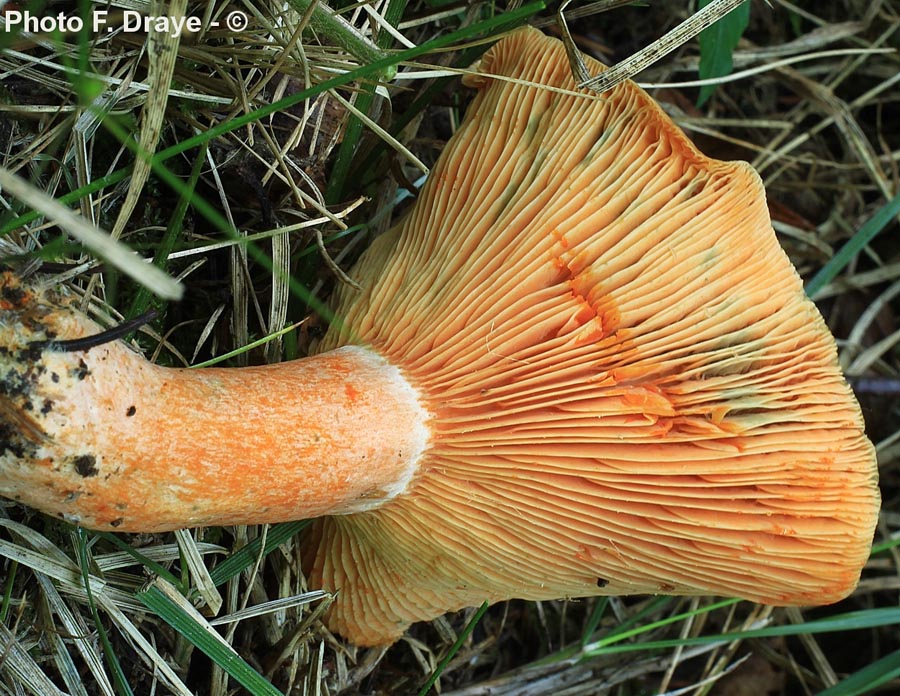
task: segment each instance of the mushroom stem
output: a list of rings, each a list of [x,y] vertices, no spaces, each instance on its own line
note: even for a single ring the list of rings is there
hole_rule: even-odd
[[[18,307],[5,300],[0,358],[0,443],[0,494],[94,529],[160,531],[192,526],[271,522],[364,511],[378,507],[406,489],[428,443],[427,416],[414,389],[397,368],[368,348],[349,346],[306,359],[239,370],[211,368],[200,370],[166,368],[151,363],[120,342],[108,342],[84,351],[60,350],[60,342],[98,333],[99,327],[82,315],[29,292],[11,293],[8,278],[4,297],[19,296]]]

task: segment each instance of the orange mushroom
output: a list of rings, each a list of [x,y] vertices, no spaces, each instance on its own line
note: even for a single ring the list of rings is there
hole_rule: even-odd
[[[465,83],[480,90],[407,218],[371,246],[354,270],[363,290],[342,289],[336,302],[342,325],[331,329],[312,358],[273,366],[239,369],[174,370],[153,366],[120,342],[68,352],[66,340],[100,330],[69,306],[7,278],[2,301],[0,493],[92,528],[154,531],[197,525],[270,522],[322,515],[303,542],[311,585],[340,591],[327,619],[334,629],[360,645],[392,642],[410,623],[485,601],[639,593],[722,594],[778,605],[831,603],[852,592],[867,557],[879,506],[874,453],[856,403],[838,368],[833,339],[772,232],[760,179],[747,164],[718,162],[702,155],[644,92],[628,82],[601,96],[576,90],[562,44],[526,28],[495,44]]]

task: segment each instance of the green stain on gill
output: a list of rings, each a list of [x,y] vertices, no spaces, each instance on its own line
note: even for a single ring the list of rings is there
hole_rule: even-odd
[[[538,133],[539,126],[542,120],[543,112],[538,114],[533,114],[529,119],[525,129],[523,140],[532,141]]]
[[[605,130],[602,124],[596,127],[597,133],[594,139],[594,143],[587,151],[579,164],[582,167],[588,166],[599,151],[600,152],[604,147],[609,137],[609,131]]]
[[[511,181],[506,187],[498,200],[496,208],[496,213],[494,217],[494,223],[498,220],[514,201],[518,199],[520,193],[527,190],[541,171],[549,151],[539,147],[531,162],[531,164],[521,177],[516,180]]]

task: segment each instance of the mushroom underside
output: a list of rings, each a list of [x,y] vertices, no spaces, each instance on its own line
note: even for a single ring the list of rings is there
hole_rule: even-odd
[[[494,45],[467,82],[480,90],[410,213],[394,231],[375,242],[354,271],[365,287],[360,295],[344,292],[337,305],[344,322],[325,337],[321,351],[351,342],[369,345],[403,369],[433,415],[433,441],[410,493],[371,513],[318,520],[308,538],[306,564],[312,585],[340,591],[329,618],[334,629],[363,644],[394,640],[412,622],[460,608],[510,598],[545,599],[603,594],[656,593],[733,595],[771,604],[818,604],[836,601],[852,591],[866,558],[879,505],[873,449],[865,437],[859,409],[838,368],[833,339],[773,234],[760,179],[747,164],[714,161],[702,155],[649,97],[629,82],[602,96],[576,91],[562,43],[525,28]]]

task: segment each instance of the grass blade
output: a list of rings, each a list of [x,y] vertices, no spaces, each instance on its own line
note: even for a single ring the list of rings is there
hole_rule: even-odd
[[[900,677],[900,649],[868,665],[837,684],[819,693],[818,696],[853,696],[871,693],[880,686],[891,680]]]
[[[735,632],[696,637],[643,642],[624,645],[613,645],[613,643],[640,633],[651,630],[659,624],[649,624],[638,629],[606,638],[589,645],[584,652],[586,656],[627,652],[639,650],[665,649],[708,644],[712,642],[728,642],[749,639],[838,632],[866,629],[900,624],[900,607],[857,611],[795,625],[780,625]],[[669,623],[677,617],[665,620]]]
[[[224,640],[177,590],[167,582],[157,578],[148,587],[137,594],[138,599],[149,609],[162,619],[231,676],[253,696],[283,696],[281,692],[241,658],[228,643]]]
[[[487,610],[489,606],[488,602],[484,602],[472,617],[449,650],[445,656],[439,663],[432,674],[429,679],[418,693],[418,696],[425,696],[439,678],[441,674],[479,622]]]
[[[698,37],[700,50],[699,69],[699,79],[723,77],[731,73],[733,66],[733,52],[749,23],[750,11],[750,2],[745,2],[701,32]],[[715,85],[710,84],[701,86],[696,105],[701,106],[711,97],[715,90]],[[710,0],[701,0],[698,7],[703,7],[709,4]]]
[[[826,285],[833,280],[850,261],[855,256],[900,213],[900,193],[898,193],[858,230],[854,235],[806,285],[806,292],[808,296],[813,297]]]
[[[117,692],[126,696],[134,696],[126,678],[124,670],[116,655],[100,617],[99,611],[92,592],[89,571],[89,562],[87,549],[88,543],[87,533],[83,528],[78,528],[77,542],[79,555],[79,563],[82,573],[84,589],[87,595],[87,600],[96,630],[103,649],[103,655],[112,674],[112,680]]]
[[[194,192],[204,164],[207,145],[202,145],[194,162],[190,176],[183,189],[179,194],[177,203],[167,225],[166,231],[154,254],[153,265],[164,271],[170,253],[172,252],[183,230],[185,216],[194,197]],[[142,286],[138,291],[125,317],[129,319],[139,316],[150,309],[152,301],[150,293]],[[159,309],[159,304],[153,307]]]
[[[213,569],[210,574],[215,585],[221,585],[255,564],[260,554],[260,548],[263,542],[263,538],[259,537],[234,553]],[[265,545],[261,555],[266,555],[277,548],[304,529],[310,522],[307,520],[276,525],[270,528],[264,539]]]
[[[183,286],[158,268],[147,264],[127,247],[87,222],[64,205],[30,183],[0,166],[0,189],[28,205],[35,213],[35,217],[43,215],[52,220],[74,238],[78,240],[98,256],[128,275],[160,297],[167,299],[180,299],[183,293]]]

